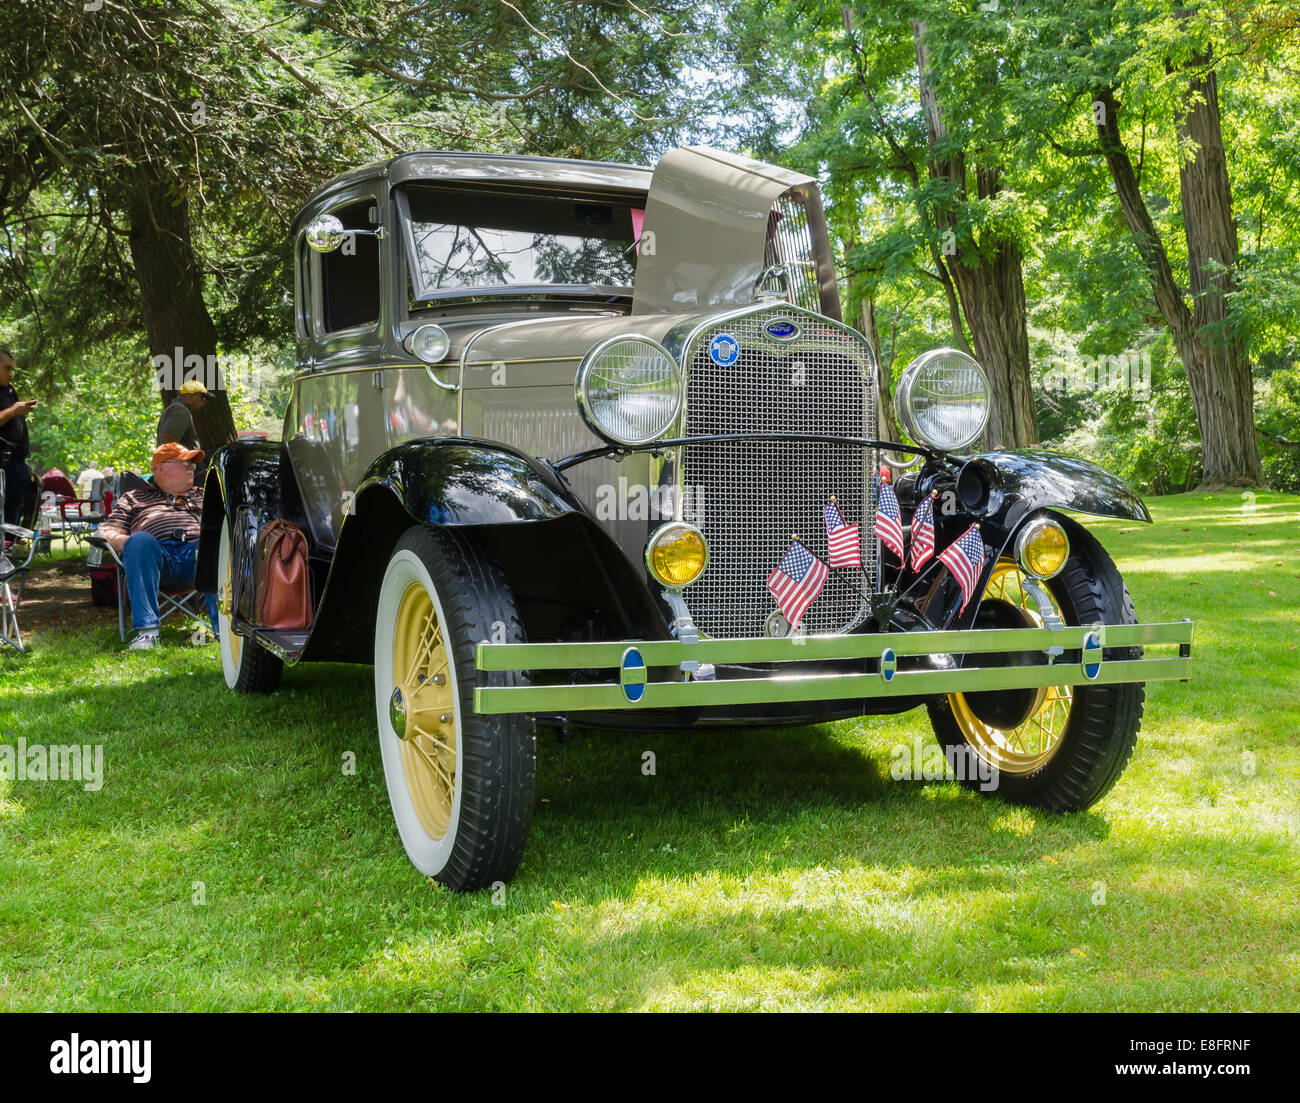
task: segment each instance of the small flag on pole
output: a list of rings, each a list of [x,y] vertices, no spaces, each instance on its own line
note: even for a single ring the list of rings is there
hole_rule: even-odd
[[[918,507],[913,517],[911,527],[911,546],[912,570],[916,570],[934,555],[934,535],[933,504],[938,492],[932,492]]]
[[[828,566],[806,549],[803,544],[796,540],[791,545],[779,565],[768,578],[767,587],[776,600],[781,612],[789,623],[792,631],[797,628],[807,609],[820,593],[829,574]]]
[[[939,555],[939,560],[946,566],[958,583],[964,597],[959,612],[963,611],[974,590],[984,563],[985,549],[977,523],[972,525]]]
[[[830,568],[853,567],[861,567],[859,532],[859,525],[848,525],[837,502],[833,496],[824,507],[824,516],[828,540],[828,559]]]
[[[880,482],[874,530],[875,536],[887,547],[896,554],[901,562],[906,563],[904,547],[904,535],[901,523],[901,512],[896,495],[888,482]]]

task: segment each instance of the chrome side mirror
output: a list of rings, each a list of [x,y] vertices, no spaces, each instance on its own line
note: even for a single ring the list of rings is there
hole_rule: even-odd
[[[317,217],[308,224],[305,230],[307,243],[311,249],[319,253],[333,252],[343,243],[346,232],[340,219],[333,215],[325,214]]]
[[[372,237],[382,240],[385,236],[382,227],[374,229],[346,229],[340,219],[333,215],[325,214],[317,217],[308,224],[304,231],[309,247],[320,254],[336,251],[347,238]]]

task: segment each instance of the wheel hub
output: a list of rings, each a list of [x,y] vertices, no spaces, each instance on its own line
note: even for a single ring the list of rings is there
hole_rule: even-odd
[[[407,723],[406,702],[400,687],[395,687],[389,701],[389,716],[394,732],[404,741],[407,737]]]
[[[973,714],[983,723],[996,729],[1010,729],[1018,727],[1038,711],[1046,695],[1046,688],[1026,688],[966,693],[964,697]],[[986,602],[982,607],[976,626],[981,629],[1033,628],[1041,626],[1028,610],[1000,600]],[[1021,653],[986,655],[984,662],[990,666],[1012,666],[1045,665],[1045,657],[1036,653]]]
[[[965,740],[982,759],[1007,775],[1024,775],[1038,770],[1053,756],[1061,744],[1070,719],[1073,702],[1073,687],[1066,685],[1034,689],[950,694],[948,700],[955,721]],[[1013,560],[1003,559],[995,566],[986,588],[978,622],[980,628],[1044,627],[1033,595],[1022,586],[1023,575]],[[1018,654],[1005,658],[1005,662],[1028,665],[1046,664],[1046,657],[1038,654]]]

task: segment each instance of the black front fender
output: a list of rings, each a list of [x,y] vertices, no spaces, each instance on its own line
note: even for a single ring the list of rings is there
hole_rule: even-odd
[[[380,585],[397,539],[415,523],[462,528],[497,559],[519,605],[527,634],[536,638],[567,638],[584,625],[599,638],[657,638],[668,633],[662,616],[640,573],[561,478],[542,463],[506,445],[469,438],[433,438],[407,442],[384,453],[371,464],[346,511],[313,631],[301,658],[305,660],[371,661],[374,617]]]
[[[1009,531],[1030,511],[1049,507],[1093,515],[1151,522],[1151,517],[1144,503],[1123,481],[1105,470],[1083,460],[1045,450],[1007,450],[974,455],[965,462],[958,477],[957,492],[963,506],[974,514],[1000,520]]]
[[[370,466],[356,492],[357,506],[366,495],[382,488],[392,493],[411,518],[436,525],[504,524],[554,519],[568,513],[586,513],[586,509],[554,472],[522,453],[501,444],[468,438],[430,438],[406,442],[382,454]]]

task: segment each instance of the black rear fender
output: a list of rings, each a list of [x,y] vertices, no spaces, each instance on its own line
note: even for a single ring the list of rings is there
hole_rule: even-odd
[[[213,454],[204,485],[204,503],[196,568],[196,586],[201,592],[216,593],[218,586],[217,573],[220,535],[223,522],[228,515],[232,518],[240,507],[249,506],[258,512],[264,520],[282,518],[293,522],[303,529],[311,544],[312,538],[285,445],[280,441],[235,441]]]

